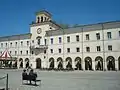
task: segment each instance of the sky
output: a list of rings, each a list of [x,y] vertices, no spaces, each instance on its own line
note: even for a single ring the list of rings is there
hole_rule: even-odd
[[[32,21],[35,21],[35,12],[45,9],[46,10],[52,14],[52,19],[57,22],[71,25],[77,24],[81,25],[86,24],[91,24],[103,22],[113,21],[120,20],[120,0],[0,0],[0,37],[3,36],[8,36],[12,35],[29,33],[30,28],[29,23],[30,25]]]

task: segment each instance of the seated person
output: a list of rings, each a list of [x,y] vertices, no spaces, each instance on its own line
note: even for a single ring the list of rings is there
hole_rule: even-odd
[[[34,73],[33,69],[31,69],[29,73],[30,83],[31,85],[31,80],[32,80],[36,81],[37,75],[37,73]]]
[[[27,73],[25,69],[24,69],[22,73],[23,80],[27,79]]]

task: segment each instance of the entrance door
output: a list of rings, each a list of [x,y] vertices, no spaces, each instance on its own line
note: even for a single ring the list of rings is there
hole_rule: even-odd
[[[36,68],[39,69],[41,68],[41,59],[39,58],[37,59],[36,60]]]

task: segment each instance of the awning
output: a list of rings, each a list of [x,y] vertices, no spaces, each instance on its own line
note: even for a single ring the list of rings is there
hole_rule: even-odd
[[[1,60],[16,60],[16,57],[11,57],[11,56],[7,49],[1,54],[0,59]]]

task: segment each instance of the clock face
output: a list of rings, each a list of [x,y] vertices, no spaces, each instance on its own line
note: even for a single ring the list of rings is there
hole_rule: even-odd
[[[38,35],[39,34],[42,32],[41,28],[38,28],[37,31]]]

